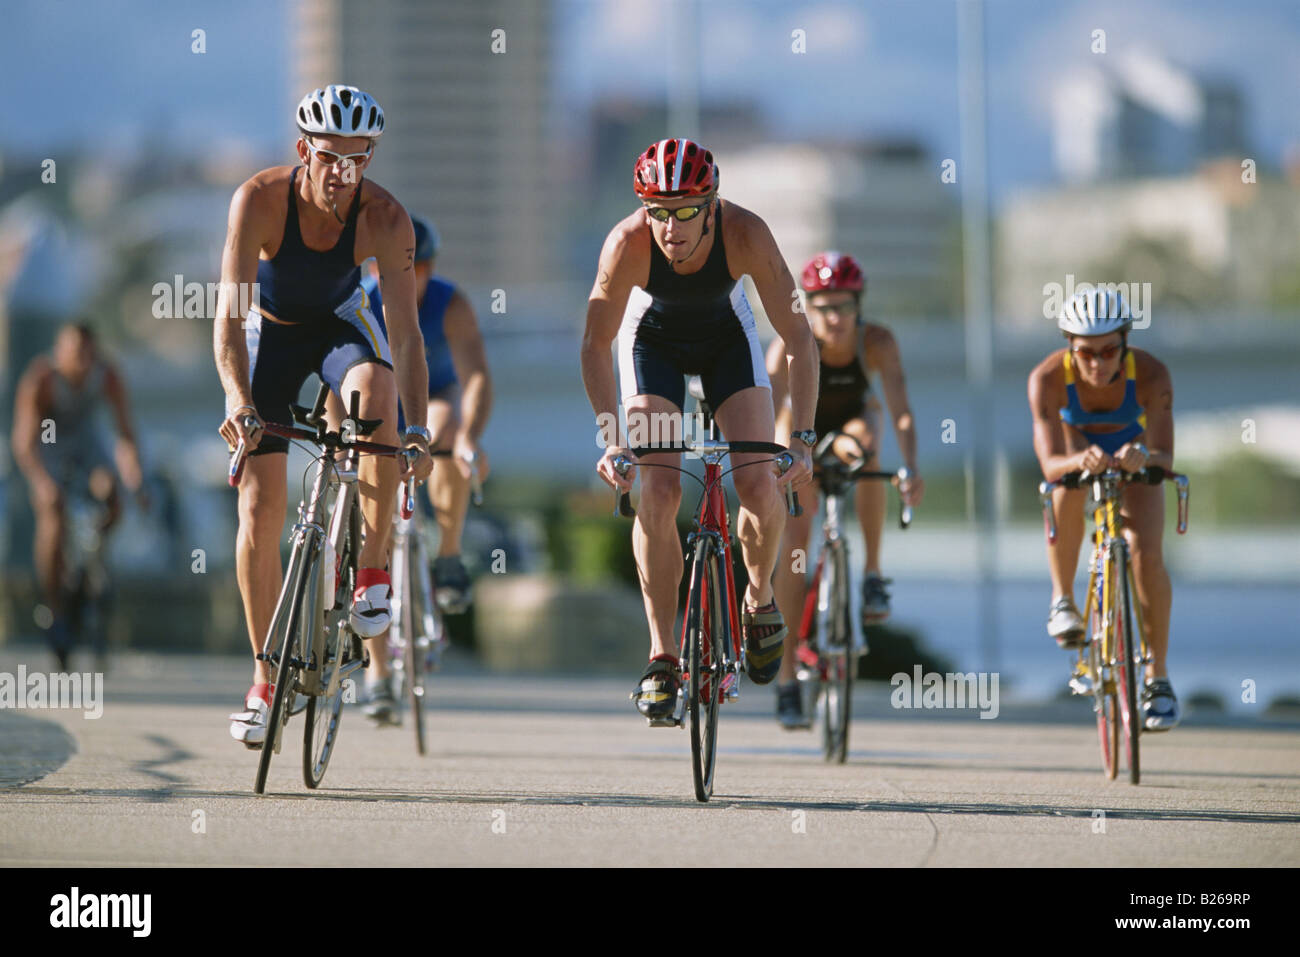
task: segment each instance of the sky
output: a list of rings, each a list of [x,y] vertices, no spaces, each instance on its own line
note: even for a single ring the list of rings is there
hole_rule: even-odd
[[[288,4],[282,0],[5,0],[6,28],[0,32],[0,77],[8,94],[0,99],[0,153],[54,153],[73,144],[119,149],[175,148],[193,154],[214,136],[238,137],[265,151],[283,151],[293,96],[287,89]],[[959,156],[956,4],[950,0],[843,2],[772,0],[711,0],[696,7],[700,99],[751,97],[758,102],[776,139],[918,137],[937,158]],[[1300,4],[1289,0],[1248,0],[1230,5],[1209,0],[1107,0],[1040,3],[1035,0],[990,0],[987,6],[990,178],[994,193],[1053,181],[1048,97],[1053,84],[1068,71],[1100,62],[1090,48],[1093,30],[1105,29],[1109,56],[1140,49],[1239,83],[1246,95],[1248,136],[1262,166],[1277,165],[1290,150],[1300,152],[1300,111],[1294,106],[1300,82]],[[650,97],[666,95],[669,76],[692,48],[675,40],[665,2],[636,0],[555,0],[555,91],[564,116],[611,92]],[[203,28],[206,53],[192,53],[192,30]],[[804,30],[805,55],[791,52],[793,30]]]

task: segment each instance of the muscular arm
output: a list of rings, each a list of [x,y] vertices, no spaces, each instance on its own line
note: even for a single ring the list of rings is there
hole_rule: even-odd
[[[15,461],[21,471],[30,484],[35,485],[42,481],[51,480],[39,453],[42,409],[48,407],[48,396],[49,367],[45,360],[39,358],[30,365],[19,381],[14,400],[14,413],[11,442]]]
[[[374,218],[370,233],[374,238],[374,254],[378,265],[383,296],[383,307],[397,387],[408,426],[425,426],[427,412],[428,374],[422,335],[419,328],[417,300],[413,261],[415,247],[414,230],[404,209],[393,201],[378,206],[372,214]]]
[[[457,289],[448,305],[444,317],[443,326],[458,379],[462,385],[461,414],[463,434],[476,444],[483,432],[491,412],[492,402],[491,382],[482,338],[473,308],[466,297]]]
[[[631,232],[620,223],[607,237],[599,259],[596,279],[590,294],[581,351],[581,370],[585,389],[599,425],[609,421],[610,415],[616,423],[619,403],[611,347],[616,337],[629,296],[636,283],[637,264],[631,248],[633,240]]]
[[[917,471],[916,456],[916,437],[914,421],[908,397],[900,352],[895,338],[889,330],[882,327],[868,327],[864,333],[869,368],[878,371],[885,399],[892,418],[900,452],[907,468],[913,472]]]
[[[731,205],[727,208],[742,214],[736,218],[738,227],[734,258],[729,249],[728,260],[733,273],[748,273],[754,282],[764,309],[775,330],[783,342],[788,365],[788,391],[790,398],[793,431],[812,429],[814,423],[818,390],[819,362],[816,342],[801,307],[795,283],[768,227],[756,216]]]
[[[105,392],[111,406],[118,433],[116,453],[117,466],[128,489],[134,494],[140,491],[143,479],[138,447],[131,421],[126,387],[116,369],[110,366],[106,369]]]
[[[259,253],[266,239],[270,219],[258,184],[250,179],[235,192],[229,211],[227,239],[223,248],[220,292],[214,326],[214,350],[217,369],[226,398],[228,412],[242,405],[252,405],[249,359],[243,325],[248,317],[240,305],[247,303],[251,297],[239,295],[239,290],[249,288],[256,280]]]
[[[770,344],[766,354],[766,367],[772,387],[772,397],[775,411],[776,433],[774,441],[788,446],[791,432],[791,411],[789,390],[788,367],[784,341],[777,336]]]
[[[1173,396],[1172,380],[1167,367],[1152,357],[1146,356],[1152,368],[1144,377],[1148,385],[1144,404],[1147,422],[1145,435],[1141,439],[1149,451],[1148,464],[1161,467],[1168,470],[1173,468],[1174,447]]]
[[[1083,452],[1068,453],[1060,417],[1060,400],[1054,388],[1048,366],[1059,367],[1059,361],[1052,362],[1055,357],[1050,358],[1034,370],[1028,379],[1028,398],[1033,424],[1033,445],[1044,477],[1049,481],[1057,481],[1065,474],[1082,468]]]

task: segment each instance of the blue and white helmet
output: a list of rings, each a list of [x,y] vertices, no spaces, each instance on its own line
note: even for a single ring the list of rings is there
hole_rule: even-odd
[[[1084,336],[1099,336],[1128,330],[1133,322],[1129,306],[1121,291],[1102,287],[1081,289],[1063,304],[1058,320],[1058,325],[1067,335]]]
[[[304,96],[298,105],[296,116],[298,127],[304,134],[370,138],[377,141],[384,129],[384,113],[372,96],[355,87],[333,84],[313,91]]]

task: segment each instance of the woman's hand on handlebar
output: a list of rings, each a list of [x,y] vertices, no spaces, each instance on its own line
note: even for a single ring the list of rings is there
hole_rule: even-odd
[[[898,484],[898,489],[902,500],[905,505],[916,507],[920,505],[924,494],[924,481],[919,475],[913,472],[908,472],[906,477],[900,477]]]

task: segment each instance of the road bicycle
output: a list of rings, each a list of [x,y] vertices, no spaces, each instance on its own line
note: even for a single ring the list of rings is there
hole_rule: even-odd
[[[413,451],[356,438],[374,431],[383,421],[359,418],[360,392],[352,392],[348,415],[337,432],[329,430],[323,413],[330,388],[323,383],[311,410],[292,405],[293,418],[305,429],[264,422],[265,432],[290,440],[313,443],[318,449],[311,492],[299,502],[298,519],[291,532],[292,554],[262,653],[256,657],[277,669],[265,738],[259,758],[253,791],[263,794],[271,761],[280,751],[290,716],[306,711],[301,772],[306,786],[315,789],[322,781],[338,735],[343,700],[369,661],[368,651],[350,626],[350,611],[362,541],[362,529],[356,464],[360,453],[406,458],[408,465]],[[246,458],[242,439],[230,460],[229,485],[238,486]],[[246,415],[245,426],[250,429],[257,421]]]
[[[1112,781],[1117,776],[1120,737],[1124,740],[1130,783],[1140,782],[1139,740],[1144,721],[1139,710],[1139,694],[1151,657],[1136,591],[1128,542],[1122,534],[1122,490],[1129,483],[1156,485],[1168,479],[1176,484],[1178,503],[1177,533],[1186,534],[1190,485],[1187,476],[1152,465],[1132,474],[1111,468],[1099,474],[1076,471],[1039,486],[1047,540],[1051,545],[1058,539],[1051,492],[1058,487],[1072,489],[1090,486],[1094,531],[1084,618],[1088,631],[1073,668],[1070,686],[1075,694],[1093,696],[1104,774]]]
[[[833,430],[820,440],[812,455],[825,509],[822,542],[813,578],[808,588],[799,627],[798,662],[797,675],[805,702],[812,702],[820,724],[823,751],[826,761],[843,764],[847,756],[853,685],[860,657],[868,651],[865,642],[851,615],[848,543],[839,529],[844,500],[854,483],[861,480],[884,480],[896,485],[908,476],[904,468],[894,472],[867,470],[865,458],[848,465],[833,453],[833,443],[842,433]],[[910,527],[912,507],[902,502],[899,519],[901,529]]]
[[[709,437],[630,450],[638,459],[654,453],[677,452],[699,457],[705,464],[704,479],[684,469],[660,463],[637,461],[639,467],[674,468],[701,483],[702,489],[693,531],[687,537],[685,551],[690,557],[687,569],[689,591],[681,628],[678,695],[673,714],[666,719],[647,719],[652,727],[683,726],[689,712],[694,792],[698,801],[707,803],[713,791],[719,709],[724,701],[737,699],[745,662],[737,594],[733,575],[732,548],[723,478],[738,468],[775,463],[783,475],[795,462],[788,448],[772,442],[718,440],[709,405],[693,390],[700,400],[700,413]],[[722,460],[731,453],[753,453],[773,456],[723,471]],[[615,489],[616,515],[635,516],[628,494]],[[787,507],[791,515],[801,514],[796,493],[786,486]],[[619,455],[612,464],[624,476],[634,463]]]
[[[394,697],[399,702],[405,700],[409,703],[418,755],[426,755],[424,701],[428,676],[436,670],[448,641],[444,622],[436,601],[436,587],[429,558],[430,549],[426,542],[424,513],[415,501],[414,481],[409,480],[402,485],[400,507],[395,511],[391,566],[393,621],[386,640],[391,672],[395,679]],[[471,500],[476,506],[482,504],[482,489],[475,466],[471,476]],[[451,457],[451,450],[431,451],[432,457]]]

